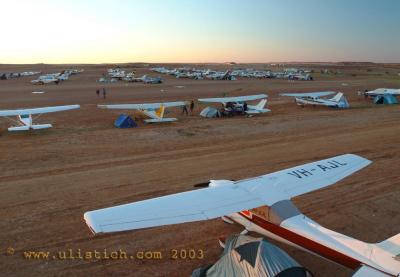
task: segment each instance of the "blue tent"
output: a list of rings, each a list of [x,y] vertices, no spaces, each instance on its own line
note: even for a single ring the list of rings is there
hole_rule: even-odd
[[[394,104],[398,104],[398,102],[395,96],[391,94],[385,94],[381,95],[377,95],[374,99],[374,103],[377,104],[387,104],[389,105]]]
[[[123,114],[122,114],[115,120],[114,125],[115,127],[120,128],[133,128],[138,126],[134,120],[127,115]]]

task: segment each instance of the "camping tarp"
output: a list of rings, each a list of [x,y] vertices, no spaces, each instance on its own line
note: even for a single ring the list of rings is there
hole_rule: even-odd
[[[201,111],[200,115],[203,117],[209,118],[220,117],[220,113],[218,109],[211,107],[207,107]]]
[[[115,120],[114,125],[115,127],[120,128],[132,128],[137,127],[137,125],[135,121],[127,115],[123,114],[122,114]]]
[[[398,104],[398,102],[395,96],[391,94],[385,94],[381,95],[377,95],[374,99],[374,103],[377,104],[387,104],[389,105],[394,104]]]
[[[235,235],[228,239],[223,253],[221,257],[214,265],[204,268],[197,269],[192,273],[192,277],[207,277],[230,276],[253,277],[258,277],[262,276],[269,277],[310,277],[314,275],[301,266],[285,252],[276,246],[270,243],[264,239],[241,235]]]

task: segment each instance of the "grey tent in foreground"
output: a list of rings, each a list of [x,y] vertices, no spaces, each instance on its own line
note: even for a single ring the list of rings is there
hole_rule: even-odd
[[[200,114],[203,117],[212,118],[216,117],[220,117],[220,113],[218,109],[211,107],[207,107],[203,109]]]
[[[382,95],[377,95],[374,99],[374,103],[377,104],[398,104],[398,102],[395,96],[391,94],[384,94]]]
[[[255,238],[243,235],[234,235],[227,240],[224,251],[220,259],[214,265],[204,268],[200,268],[193,271],[192,277],[220,277],[222,276],[249,277],[313,277],[312,273],[307,270],[300,265],[285,252],[276,246],[261,238]]]

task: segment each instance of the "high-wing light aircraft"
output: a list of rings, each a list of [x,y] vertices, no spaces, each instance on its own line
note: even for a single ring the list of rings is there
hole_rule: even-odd
[[[247,114],[256,114],[270,112],[271,110],[264,108],[267,103],[267,94],[259,94],[257,95],[242,96],[232,97],[210,98],[197,99],[199,102],[208,103],[219,103],[223,104],[225,109],[231,109],[234,111],[238,111],[243,112]],[[247,105],[247,101],[261,100],[257,105]]]
[[[60,80],[56,77],[53,75],[42,75],[44,76],[39,76],[39,78],[35,80],[32,80],[31,83],[34,84],[45,85],[43,84],[55,83],[57,84]]]
[[[214,80],[234,80],[230,74],[231,72],[228,70],[224,72],[217,72],[213,74],[207,75],[206,78]]]
[[[99,108],[114,109],[125,109],[123,110],[132,109],[137,110],[141,112],[152,119],[143,120],[145,121],[143,122],[150,123],[169,122],[176,121],[176,118],[164,118],[165,108],[173,107],[177,107],[184,106],[186,102],[180,101],[175,102],[155,103],[132,104],[125,104],[103,105],[98,105]]]
[[[32,115],[39,115],[35,118],[38,118],[42,114],[56,112],[77,109],[81,107],[78,105],[67,105],[65,106],[60,106],[46,107],[26,109],[8,110],[0,110],[0,117],[8,117],[12,121],[17,122],[19,126],[11,127],[7,129],[10,131],[22,131],[51,128],[53,126],[50,124],[33,124],[33,119]],[[17,121],[10,118],[11,116],[17,116]]]
[[[133,77],[129,78],[129,81],[132,82],[142,82],[146,84],[158,84],[162,83],[162,79],[159,77],[150,77],[146,75],[141,76],[143,77]]]
[[[393,89],[383,88],[379,88],[371,91],[367,91],[363,93],[367,96],[371,96],[373,97],[378,95],[391,94],[395,96],[399,96],[400,94],[400,89]]]
[[[324,99],[320,97],[331,95],[336,93],[332,91],[325,91],[323,92],[298,93],[283,93],[279,95],[284,96],[294,97],[297,104],[301,106],[310,105],[319,105],[337,108],[350,108],[349,104],[346,98],[343,93],[339,92],[333,97],[329,99]]]
[[[253,231],[279,241],[333,261],[357,271],[354,276],[361,277],[367,277],[400,276],[400,233],[380,243],[367,243],[347,236],[325,228],[301,213],[291,201],[294,197],[330,186],[348,176],[369,165],[371,161],[359,156],[351,154],[346,154],[310,163],[252,178],[237,181],[223,180],[211,180],[206,188],[199,189],[88,212],[84,213],[84,218],[93,233],[106,233],[131,230],[173,224],[211,219],[221,217],[227,224],[236,222],[244,226],[243,234]]]

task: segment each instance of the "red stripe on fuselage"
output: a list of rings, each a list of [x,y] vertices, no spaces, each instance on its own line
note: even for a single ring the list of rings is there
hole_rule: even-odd
[[[240,211],[238,214],[255,224],[264,229],[284,239],[293,243],[310,251],[328,259],[354,270],[360,267],[361,262],[355,259],[321,244],[300,235],[284,228],[280,226],[267,221],[256,215],[253,212],[250,217]]]

